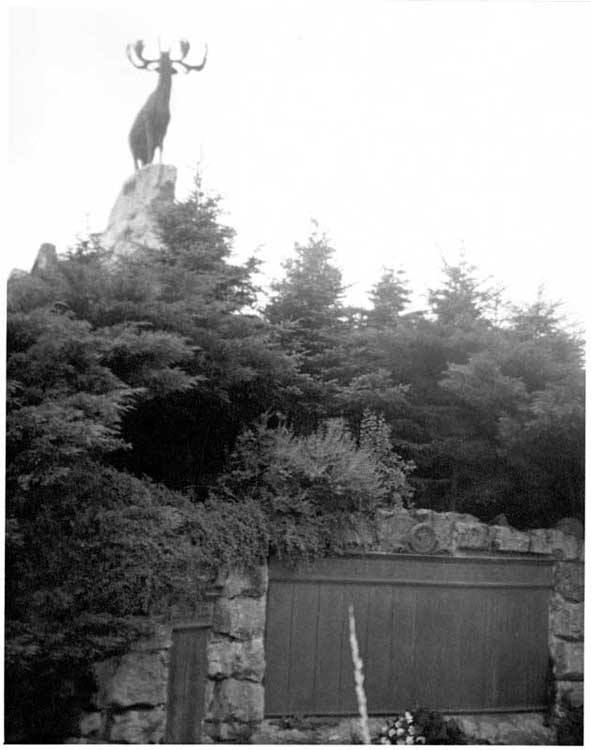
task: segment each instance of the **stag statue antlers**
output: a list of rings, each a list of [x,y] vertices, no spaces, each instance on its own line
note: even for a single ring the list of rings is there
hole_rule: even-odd
[[[178,72],[174,66],[179,64],[186,72],[203,70],[207,59],[207,45],[202,62],[198,65],[190,65],[184,62],[190,48],[189,41],[181,40],[180,44],[181,56],[177,59],[171,59],[169,50],[160,52],[160,57],[156,59],[148,59],[143,56],[144,42],[139,40],[133,45],[127,45],[126,52],[128,59],[136,68],[158,72],[158,84],[136,116],[129,135],[129,141],[136,172],[142,166],[152,163],[156,149],[159,149],[159,160],[162,161],[162,151],[164,139],[170,119],[170,110],[169,106],[172,80],[172,75]]]

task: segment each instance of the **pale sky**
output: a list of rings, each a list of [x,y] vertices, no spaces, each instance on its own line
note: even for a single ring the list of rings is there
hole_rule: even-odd
[[[10,12],[7,205],[8,241],[2,254],[3,270],[30,269],[41,242],[52,242],[64,251],[79,233],[102,231],[121,185],[133,169],[126,137],[134,117],[156,83],[156,74],[133,69],[124,55],[125,44],[143,37],[147,56],[156,56],[158,36],[164,45],[186,36],[193,46],[188,62],[199,62],[206,42],[210,56],[203,72],[175,76],[163,161],[179,167],[178,198],[185,195],[200,161],[206,189],[222,194],[226,221],[237,230],[236,255],[243,259],[257,249],[268,278],[280,276],[280,263],[308,236],[312,217],[329,234],[353,302],[360,303],[385,266],[406,269],[413,291],[424,293],[441,280],[442,256],[454,262],[463,250],[468,261],[506,287],[511,302],[533,301],[539,284],[577,320],[587,320],[590,279],[586,272],[591,243],[591,4],[583,2],[358,2],[220,0],[203,2],[56,7],[46,4],[15,5]]]

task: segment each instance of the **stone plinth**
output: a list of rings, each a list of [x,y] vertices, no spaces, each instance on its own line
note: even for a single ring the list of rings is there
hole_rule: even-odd
[[[158,211],[173,203],[174,199],[177,171],[173,165],[153,164],[143,168],[126,180],[111,212],[106,231],[98,237],[101,246],[117,255],[128,254],[147,247],[154,248],[163,247],[159,234],[157,218]]]

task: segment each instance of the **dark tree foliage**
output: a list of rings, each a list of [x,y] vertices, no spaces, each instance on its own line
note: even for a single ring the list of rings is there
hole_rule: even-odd
[[[444,326],[452,326],[460,330],[465,328],[470,329],[476,321],[488,321],[497,308],[500,301],[500,291],[485,287],[475,274],[476,268],[469,265],[463,257],[455,266],[444,261],[443,265],[444,277],[444,285],[438,289],[429,290],[429,306],[437,322]]]
[[[371,303],[371,308],[366,314],[367,320],[377,329],[382,330],[396,327],[400,323],[401,315],[409,303],[410,293],[404,271],[400,270],[386,269],[379,280],[374,286],[370,292],[369,298]]]
[[[118,258],[111,263],[100,250],[79,249],[60,264],[60,278],[54,285],[54,292],[74,316],[118,339],[106,363],[118,377],[144,390],[122,420],[122,436],[129,449],[114,456],[115,465],[142,477],[143,473],[176,489],[193,489],[203,498],[210,482],[221,468],[242,426],[268,409],[280,409],[299,396],[298,377],[293,359],[282,351],[277,331],[258,316],[253,308],[256,292],[251,279],[257,265],[253,259],[240,266],[230,262],[233,231],[220,221],[218,200],[204,195],[198,185],[190,197],[161,214],[161,227],[165,250],[144,250],[141,255]],[[172,361],[165,369],[155,367],[163,357]]]
[[[270,327],[246,307],[254,301],[253,262],[237,267],[228,261],[232,232],[218,221],[216,202],[197,192],[161,219],[167,251],[114,259],[93,245],[81,245],[46,272],[14,275],[9,286],[7,333],[7,581],[6,604],[7,734],[14,741],[57,739],[68,734],[68,698],[90,661],[122,650],[148,619],[168,613],[172,602],[193,601],[221,563],[247,564],[266,556],[268,525],[259,507],[244,500],[241,514],[223,501],[195,504],[195,492],[181,494],[174,489],[199,486],[205,498],[208,482],[230,452],[234,438],[249,420],[275,404],[283,387],[288,392],[295,371],[290,359],[281,352]],[[41,701],[48,711],[35,711]],[[49,706],[47,691],[56,699]]]
[[[345,292],[341,272],[331,262],[334,252],[327,237],[315,230],[305,245],[295,244],[295,257],[284,264],[285,276],[283,280],[272,285],[274,294],[266,309],[266,316],[271,322],[285,325],[284,346],[304,355],[303,370],[324,374],[324,358],[334,341],[345,312],[342,299]]]
[[[338,392],[338,382],[342,377],[342,370],[346,365],[346,350],[350,310],[342,302],[345,291],[340,270],[331,262],[334,252],[327,237],[315,227],[306,244],[295,244],[295,257],[286,261],[284,279],[272,285],[272,296],[264,312],[266,320],[280,329],[281,344],[284,350],[295,358],[300,373],[304,376],[300,382],[300,398],[286,407],[290,421],[300,429],[313,430],[325,419],[335,414],[334,399]]]
[[[147,472],[175,487],[192,487],[203,497],[210,481],[222,467],[237,435],[244,425],[267,409],[281,409],[297,390],[297,377],[294,361],[282,351],[277,331],[258,316],[253,309],[256,291],[251,278],[258,264],[252,259],[242,266],[229,263],[233,231],[220,222],[218,201],[203,194],[198,186],[190,198],[161,216],[162,236],[167,249],[148,258],[152,273],[157,275],[154,298],[139,306],[138,313],[157,327],[172,330],[186,336],[195,352],[186,369],[200,380],[195,388],[169,398],[165,396],[137,411],[124,426],[124,434],[134,445],[131,468],[138,473]],[[154,442],[150,437],[157,433],[162,441]]]
[[[458,267],[446,266],[446,281],[440,290],[431,293],[431,316],[409,320],[413,335],[405,340],[396,327],[391,335],[403,350],[394,367],[405,361],[405,370],[397,375],[409,384],[410,430],[395,428],[402,441],[393,445],[416,463],[417,504],[443,509],[458,509],[488,520],[502,512],[518,527],[550,525],[565,515],[583,516],[584,452],[584,381],[581,340],[562,327],[554,306],[539,296],[535,303],[501,319],[498,293],[485,290],[464,263]]]
[[[124,421],[145,403],[193,390],[200,381],[190,369],[195,350],[186,338],[168,330],[157,330],[134,315],[111,315],[105,301],[119,273],[100,262],[99,254],[77,253],[61,262],[61,272],[49,278],[20,276],[10,284],[7,329],[6,620],[6,730],[9,741],[56,741],[67,735],[78,703],[93,686],[86,673],[89,662],[120,651],[156,616],[165,616],[172,606],[197,600],[206,581],[223,561],[247,563],[264,557],[267,543],[264,519],[255,506],[238,515],[224,502],[196,506],[191,498],[117,468],[116,456],[131,452],[122,434]],[[92,299],[91,275],[106,295]],[[81,293],[85,282],[89,291],[85,299]],[[80,282],[70,289],[71,278]],[[83,309],[87,319],[76,316]]]
[[[254,312],[253,262],[233,266],[229,260],[232,231],[219,222],[217,203],[197,190],[192,196],[160,217],[165,250],[115,259],[90,243],[82,244],[47,271],[14,275],[9,285],[7,339],[6,730],[11,741],[56,741],[68,735],[79,704],[93,687],[88,664],[120,652],[155,619],[193,605],[221,565],[251,565],[282,548],[292,559],[328,553],[333,520],[354,512],[370,512],[386,493],[385,477],[342,427],[338,435],[328,426],[314,438],[317,461],[323,454],[336,465],[334,483],[319,488],[298,510],[298,482],[308,483],[306,468],[292,477],[293,509],[286,493],[282,501],[264,504],[255,492],[228,493],[219,482],[215,494],[208,491],[232,450],[236,436],[265,411],[281,406],[295,414],[298,404],[314,401],[314,382],[297,368],[296,355],[281,348],[279,330]],[[316,524],[302,511],[309,501],[318,504]],[[298,445],[296,436],[282,427],[283,445]],[[405,482],[403,466],[396,478],[402,492]],[[278,455],[261,453],[277,465]]]
[[[562,326],[556,306],[540,296],[531,306],[506,312],[499,290],[479,280],[475,269],[462,260],[456,265],[444,264],[443,285],[429,292],[429,309],[423,312],[407,312],[409,293],[402,272],[386,271],[370,293],[372,308],[355,316],[339,302],[343,289],[339,272],[331,263],[333,249],[312,239],[306,246],[296,246],[296,258],[286,266],[286,278],[274,287],[276,294],[265,313],[288,328],[285,343],[297,349],[301,366],[313,381],[312,398],[322,398],[322,416],[344,416],[353,429],[358,431],[365,408],[383,414],[391,428],[393,449],[417,466],[412,478],[416,504],[442,510],[455,509],[473,513],[487,521],[502,512],[518,527],[550,525],[565,515],[583,516],[584,454],[584,381],[581,340]],[[298,405],[300,424],[307,404]],[[322,347],[317,346],[319,330],[322,334]]]

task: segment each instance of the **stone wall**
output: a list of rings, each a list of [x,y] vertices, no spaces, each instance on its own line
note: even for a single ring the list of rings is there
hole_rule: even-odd
[[[214,604],[204,604],[193,609],[192,616],[202,621],[209,619],[210,626],[206,650],[208,670],[205,694],[206,700],[203,742],[221,742],[248,738],[263,719],[264,705],[263,679],[265,670],[264,639],[268,578],[266,565],[249,572],[222,571],[216,582]],[[165,737],[166,709],[170,653],[174,623],[156,625],[153,637],[137,642],[128,653],[96,664],[92,667],[98,690],[92,695],[90,709],[82,714],[75,734],[69,741],[75,743],[162,743]],[[179,612],[179,621],[186,621],[186,616]]]
[[[505,525],[487,525],[468,515],[420,510],[381,510],[375,524],[355,523],[342,539],[343,547],[351,552],[367,548],[379,552],[415,552],[458,555],[485,553],[503,556],[531,554],[549,556],[554,560],[554,585],[549,608],[549,652],[552,659],[556,705],[564,698],[575,706],[581,705],[583,698],[583,647],[584,545],[582,539],[558,529],[545,529],[522,532]],[[204,742],[246,741],[259,736],[264,716],[264,677],[265,669],[264,636],[268,579],[267,566],[262,566],[248,573],[233,571],[221,572],[216,583],[215,600],[209,611],[211,626],[208,637]],[[98,689],[93,697],[91,709],[82,716],[74,742],[154,743],[163,741],[165,734],[167,680],[172,628],[171,624],[158,626],[152,639],[139,642],[128,654],[94,665]]]

